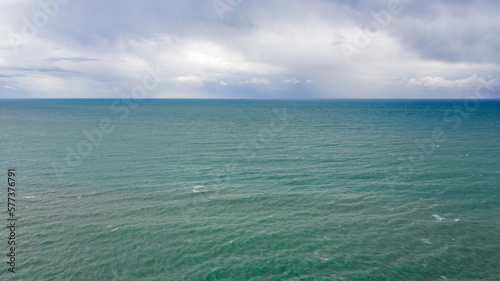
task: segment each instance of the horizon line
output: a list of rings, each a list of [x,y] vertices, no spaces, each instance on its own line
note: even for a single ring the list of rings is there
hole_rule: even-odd
[[[113,98],[109,97],[103,98],[81,98],[77,97],[73,98],[72,97],[56,98],[26,98],[6,97],[4,98],[0,98],[0,100],[118,100],[122,99],[127,100],[143,101],[148,100],[221,100],[248,101],[323,101],[346,100],[412,100],[445,101],[468,100],[493,101],[500,101],[500,98],[477,98],[473,97],[467,98],[143,98],[139,99],[133,98],[127,98],[117,97]]]

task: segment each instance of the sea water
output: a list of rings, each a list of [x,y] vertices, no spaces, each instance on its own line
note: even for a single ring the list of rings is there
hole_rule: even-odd
[[[7,170],[15,169],[16,188],[15,273],[9,272],[9,228],[0,229],[1,280],[500,280],[500,101],[364,100],[294,101],[234,100],[97,100],[0,100],[0,129],[2,225],[7,226]]]

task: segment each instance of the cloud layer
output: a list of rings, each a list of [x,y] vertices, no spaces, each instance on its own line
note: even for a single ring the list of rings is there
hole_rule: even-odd
[[[0,3],[0,92],[0,98],[86,97],[91,98],[114,98],[130,92],[151,70],[158,70],[162,82],[147,95],[153,98],[468,98],[479,85],[489,89],[491,98],[499,98],[500,54],[500,20],[497,16],[500,9],[495,1],[418,1],[414,0],[332,1],[325,0],[255,1],[242,0],[170,1],[111,1],[56,0],[26,1],[5,0]]]

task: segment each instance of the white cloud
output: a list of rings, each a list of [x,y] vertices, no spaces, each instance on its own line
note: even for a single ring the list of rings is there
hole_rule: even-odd
[[[289,78],[285,80],[285,83],[289,83],[296,84],[300,82],[295,78]]]
[[[422,77],[418,79],[412,78],[408,80],[408,85],[413,86],[420,86],[434,88],[456,88],[473,89],[479,85],[483,85],[489,87],[495,87],[500,86],[500,84],[497,79],[491,79],[487,80],[475,74],[467,78],[454,80],[448,80],[442,77],[429,77],[431,76]]]
[[[266,85],[270,83],[268,79],[262,78],[252,78],[250,81],[250,83],[258,85]]]
[[[123,90],[115,86],[114,86],[110,88],[109,89],[105,88],[100,89],[101,92],[110,93],[117,93]]]
[[[193,71],[202,72],[220,75],[232,73],[246,73],[251,74],[255,73],[264,74],[281,73],[284,69],[274,65],[265,61],[256,61],[248,57],[244,54],[229,47],[210,40],[189,39],[186,43],[176,47],[173,51],[181,54],[182,62],[182,66],[185,66],[187,71]],[[165,64],[169,64],[170,61],[166,61]]]
[[[175,81],[182,82],[200,82],[200,77],[194,76],[180,76],[175,78]]]
[[[447,80],[442,77],[432,77],[426,76],[428,77],[423,77],[418,79],[412,78],[408,81],[408,84],[414,86],[418,86],[437,87],[449,87],[453,86],[453,82]]]

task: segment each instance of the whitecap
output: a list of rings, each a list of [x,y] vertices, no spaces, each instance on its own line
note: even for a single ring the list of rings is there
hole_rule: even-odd
[[[430,244],[429,245],[433,243],[428,240],[428,239],[422,238],[419,240],[426,244]]]
[[[119,229],[120,228],[116,228],[112,230],[110,231],[113,232]]]
[[[202,185],[197,185],[193,187],[192,192],[195,193],[203,192],[206,190],[199,190],[205,186]]]
[[[22,198],[30,199],[35,198],[37,197],[35,196],[23,196]]]
[[[441,222],[443,219],[444,221],[444,218],[436,214],[431,215],[438,221]]]

